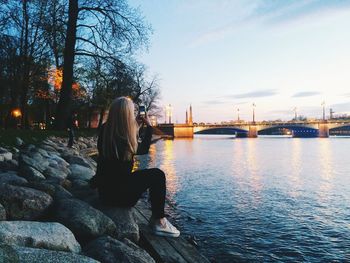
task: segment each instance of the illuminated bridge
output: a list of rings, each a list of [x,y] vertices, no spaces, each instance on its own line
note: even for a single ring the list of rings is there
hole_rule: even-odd
[[[222,133],[226,131],[230,134],[236,134],[237,137],[244,137],[253,138],[258,137],[259,134],[265,134],[272,130],[286,130],[294,137],[328,137],[331,132],[341,135],[344,130],[350,130],[350,120],[337,121],[330,120],[326,121],[302,121],[294,122],[296,121],[284,122],[252,122],[248,123],[244,122],[240,122],[227,124],[196,124],[192,125],[188,124],[161,124],[157,127],[166,134],[175,137],[193,137],[194,134],[209,133]]]

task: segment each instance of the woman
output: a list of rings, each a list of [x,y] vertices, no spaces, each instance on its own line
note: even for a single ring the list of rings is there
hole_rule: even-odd
[[[107,121],[102,126],[98,140],[98,147],[99,155],[96,174],[91,181],[91,185],[98,188],[100,201],[108,205],[130,207],[135,205],[143,193],[148,189],[150,190],[150,198],[152,210],[152,216],[150,219],[150,224],[155,234],[165,236],[178,237],[180,233],[165,217],[164,211],[166,188],[166,181],[164,172],[157,168],[139,170],[132,172],[134,155],[148,154],[152,133],[152,128],[147,117],[138,116],[137,121],[135,118],[134,104],[131,99],[124,97],[119,97],[112,102],[109,112]],[[146,126],[144,137],[138,144],[139,123]]]

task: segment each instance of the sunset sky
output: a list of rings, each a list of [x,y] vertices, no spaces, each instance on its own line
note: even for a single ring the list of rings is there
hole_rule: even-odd
[[[239,108],[241,119],[251,120],[252,103],[256,103],[256,117],[257,121],[279,119],[288,120],[294,117],[293,109],[297,106],[297,113],[309,117],[321,117],[322,111],[321,102],[325,101],[328,115],[330,106],[337,114],[350,112],[350,1],[315,1],[309,0],[301,1],[225,0],[131,0],[130,6],[139,7],[146,19],[153,27],[149,52],[141,55],[140,60],[148,66],[151,74],[158,74],[161,86],[161,106],[169,104],[173,105],[173,121],[184,122],[186,107],[192,104],[195,122],[213,122],[228,121],[237,118],[237,108]]]

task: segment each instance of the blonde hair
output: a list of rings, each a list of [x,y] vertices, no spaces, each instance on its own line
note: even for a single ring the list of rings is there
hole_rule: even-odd
[[[126,97],[119,97],[114,99],[110,107],[107,120],[104,127],[102,145],[102,152],[103,156],[107,158],[111,158],[115,154],[119,160],[120,159],[118,152],[117,145],[116,141],[118,137],[126,141],[127,147],[124,153],[119,153],[124,155],[124,160],[131,160],[133,156],[137,152],[138,140],[138,132],[139,128],[134,115],[134,103],[130,98]]]

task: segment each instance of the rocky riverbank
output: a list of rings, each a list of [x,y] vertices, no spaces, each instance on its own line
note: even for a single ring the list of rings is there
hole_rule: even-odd
[[[99,203],[96,190],[90,189],[87,181],[95,174],[96,162],[83,153],[96,147],[96,142],[94,138],[79,138],[77,143],[71,148],[66,147],[66,139],[55,137],[50,137],[38,145],[27,145],[18,137],[17,146],[10,149],[0,147],[0,262],[49,262],[121,262],[150,263],[155,262],[147,252],[138,246],[139,236],[139,230],[133,214],[133,209],[126,209],[104,206]]]

